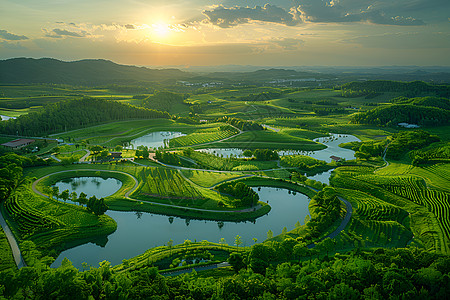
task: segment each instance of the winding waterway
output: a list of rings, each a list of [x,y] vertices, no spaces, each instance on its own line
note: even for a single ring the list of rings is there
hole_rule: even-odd
[[[127,259],[143,253],[148,249],[157,246],[166,245],[171,238],[175,244],[183,243],[186,238],[192,241],[206,240],[217,242],[223,237],[229,245],[233,245],[235,236],[240,234],[244,246],[252,245],[254,237],[260,242],[266,239],[268,230],[272,230],[274,235],[280,234],[285,226],[288,230],[292,230],[297,222],[304,225],[304,219],[309,213],[308,209],[309,197],[299,193],[295,194],[285,189],[265,187],[255,188],[258,193],[261,201],[268,202],[272,209],[268,214],[259,218],[254,222],[241,222],[241,223],[194,220],[144,213],[108,211],[107,214],[115,220],[118,226],[116,232],[108,236],[108,241],[103,247],[93,243],[84,244],[62,252],[51,266],[57,267],[66,256],[76,267],[81,268],[83,262],[96,267],[100,261],[106,260],[115,265],[121,263],[123,259]],[[93,195],[99,198],[108,196],[116,192],[121,187],[121,182],[113,178],[103,179],[99,177],[79,177],[55,183],[61,191],[67,189],[78,193],[83,192],[89,197]],[[286,151],[280,151],[281,155],[304,154],[329,162],[331,154],[346,159],[354,159],[353,151],[348,149],[340,148],[338,144],[360,140],[354,136],[333,134],[328,137],[314,140],[325,144],[328,148],[323,150],[310,152]],[[183,135],[178,132],[155,132],[132,141],[133,148],[142,145],[155,148],[162,146],[168,139]],[[308,177],[328,184],[332,170]],[[230,151],[235,155],[241,154],[243,149],[225,149],[225,152],[220,153],[221,149],[206,149],[214,153],[229,155]]]
[[[235,236],[241,235],[244,247],[254,244],[253,238],[257,238],[260,242],[266,239],[268,230],[272,230],[274,235],[280,234],[285,226],[289,230],[293,229],[297,221],[304,225],[304,219],[309,213],[308,209],[309,197],[299,193],[295,194],[285,189],[265,187],[255,188],[262,201],[267,202],[271,205],[272,209],[268,214],[259,218],[254,222],[243,222],[239,223],[198,220],[190,220],[174,217],[144,213],[108,211],[107,214],[117,222],[117,230],[109,236],[105,247],[101,247],[93,243],[89,243],[69,249],[61,253],[52,266],[56,267],[60,265],[62,260],[66,257],[79,269],[84,261],[90,265],[97,266],[99,262],[106,260],[115,265],[121,263],[123,259],[127,259],[143,253],[148,249],[157,246],[166,245],[170,238],[176,244],[183,243],[185,239],[195,241],[208,240],[216,243],[223,237],[229,245],[233,245]],[[78,193],[82,191],[89,195],[99,187],[95,184],[89,184],[90,180],[83,186],[66,184],[65,188]]]

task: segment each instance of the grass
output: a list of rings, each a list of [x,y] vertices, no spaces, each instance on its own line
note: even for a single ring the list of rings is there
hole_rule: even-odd
[[[241,171],[262,170],[278,168],[278,165],[276,161],[260,161],[249,159],[227,158],[223,158],[215,155],[197,151],[192,151],[189,155],[189,157],[197,162],[200,168],[212,170],[235,171]]]
[[[239,132],[231,126],[224,130],[218,127],[202,129],[184,136],[179,137],[169,140],[169,147],[183,147],[201,144],[209,143],[227,138],[233,136]]]
[[[280,132],[278,133],[271,131],[250,131],[252,132],[247,132],[223,142],[214,143],[208,146],[214,148],[230,148],[253,149],[273,149],[284,150],[289,149],[311,151],[324,149],[325,146],[307,139],[297,137]]]
[[[14,192],[10,198],[4,203],[4,212],[12,231],[20,243],[29,240],[33,242],[42,253],[47,253],[51,250],[61,251],[72,246],[100,236],[107,236],[116,230],[116,224],[113,219],[105,215],[98,217],[89,212],[85,208],[71,204],[61,203],[60,201],[46,198],[38,195],[32,192],[30,183],[25,183]]]
[[[409,224],[402,224],[412,231],[415,238],[428,249],[446,253],[450,251],[449,246],[448,229],[448,201],[444,194],[427,189],[423,181],[409,175],[395,176],[380,175],[380,172],[386,173],[386,169],[391,170],[393,169],[383,168],[373,174],[373,168],[348,167],[336,168],[336,174],[331,180],[332,186],[348,189],[357,190],[377,199],[379,205],[384,203],[388,203],[400,208],[409,213]],[[366,197],[360,197],[360,199],[369,199]],[[405,173],[404,169],[399,172]]]
[[[172,246],[173,247],[165,246],[161,246],[150,249],[142,254],[127,260],[123,263],[113,267],[113,270],[117,272],[121,272],[132,269],[134,270],[154,264],[164,260],[168,261],[185,253],[197,250],[206,251],[217,251],[230,253],[236,251],[236,247],[205,241],[198,243],[190,242]],[[191,267],[190,265],[185,267]],[[175,268],[174,270],[180,268]],[[241,248],[241,250],[245,248]]]
[[[231,173],[215,172],[204,171],[192,170],[182,170],[183,175],[191,181],[200,186],[205,187],[211,187],[220,183],[230,180],[240,178],[243,176],[245,176],[244,173],[235,172]]]
[[[8,269],[12,269],[16,267],[16,266],[12,252],[7,238],[6,235],[1,227],[0,228],[0,272]]]

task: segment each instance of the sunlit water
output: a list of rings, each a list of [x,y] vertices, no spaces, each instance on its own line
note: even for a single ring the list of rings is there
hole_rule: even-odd
[[[323,143],[327,148],[322,150],[312,151],[286,150],[278,151],[279,156],[292,155],[305,155],[310,156],[317,159],[326,161],[327,162],[331,162],[330,156],[336,156],[348,160],[355,159],[354,155],[354,151],[347,149],[339,147],[339,144],[351,142],[356,141],[361,141],[356,137],[351,135],[335,134],[330,134],[330,137],[325,137],[314,139],[315,142]],[[234,148],[212,148],[208,149],[201,149],[197,151],[199,151],[225,157],[230,157],[230,155],[242,158],[244,149]]]
[[[178,132],[162,131],[157,132],[153,132],[130,141],[128,146],[124,148],[131,149],[135,149],[139,146],[145,146],[149,148],[155,148],[164,147],[168,144],[169,140],[178,137],[186,135],[184,133]]]

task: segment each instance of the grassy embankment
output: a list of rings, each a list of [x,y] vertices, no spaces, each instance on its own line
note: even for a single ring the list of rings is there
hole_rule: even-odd
[[[96,216],[82,207],[71,204],[63,203],[57,200],[51,199],[35,194],[31,189],[31,182],[26,182],[16,189],[10,197],[2,204],[1,208],[11,229],[18,240],[22,248],[26,242],[30,241],[34,243],[43,256],[47,255],[52,249],[56,255],[60,251],[110,234],[116,230],[116,224],[113,219],[105,215],[101,216]],[[26,261],[32,264],[32,258],[26,250],[23,254]]]
[[[77,176],[93,176],[114,177],[124,182],[120,190],[109,197],[105,197],[105,201],[111,210],[128,211],[139,211],[192,218],[231,221],[241,221],[254,219],[263,215],[270,211],[270,206],[263,204],[261,208],[254,211],[235,212],[244,208],[237,208],[232,206],[233,201],[230,197],[205,188],[194,186],[179,175],[177,171],[164,168],[149,168],[128,164],[110,164],[104,165],[93,164],[89,165],[58,166],[43,168],[37,168],[33,171],[27,171],[29,175],[40,178],[53,173],[60,172],[39,182],[37,187],[42,193],[43,187],[65,178]],[[114,171],[124,172],[129,174],[137,179],[139,183],[138,188],[131,194],[129,199],[124,195],[133,188],[135,183],[131,177]],[[186,192],[191,192],[195,196],[187,196]],[[218,202],[222,202],[225,206],[220,206]],[[175,179],[178,185],[173,184]],[[202,211],[204,209],[209,211]]]
[[[432,190],[426,186],[424,180],[416,175],[427,171],[427,180],[432,182],[434,187],[441,185],[448,186],[448,180],[441,177],[437,180],[429,176],[430,170],[417,170],[415,175],[411,170],[417,169],[407,165],[399,166],[397,162],[387,167],[375,171],[375,168],[352,167],[341,167],[336,170],[336,175],[331,182],[333,186],[339,187],[338,192],[354,204],[356,214],[351,222],[349,231],[353,231],[354,235],[364,236],[369,245],[372,241],[378,246],[383,245],[383,238],[388,246],[403,246],[414,236],[414,241],[428,249],[445,253],[449,253],[449,233],[448,214],[450,206],[448,192],[436,188]]]
[[[101,145],[109,147],[113,147],[117,145],[121,145],[131,140],[153,132],[162,131],[178,131],[187,134],[198,132],[203,133],[208,133],[208,137],[205,142],[217,140],[221,139],[224,133],[218,129],[223,123],[200,124],[193,125],[178,123],[172,120],[164,119],[151,119],[149,120],[134,120],[114,122],[99,125],[58,134],[53,135],[66,140],[69,138],[78,143],[86,143],[94,145]]]
[[[139,269],[151,265],[157,266],[161,269],[171,269],[171,271],[188,267],[198,266],[202,264],[187,265],[186,266],[170,268],[168,265],[170,265],[171,261],[188,253],[203,251],[214,252],[219,253],[219,255],[215,255],[212,261],[203,264],[207,264],[216,263],[226,260],[229,253],[241,250],[243,252],[246,248],[242,247],[238,248],[225,244],[214,243],[206,241],[198,242],[194,242],[186,241],[185,243],[172,246],[161,246],[149,249],[142,254],[126,260],[121,264],[114,266],[113,270],[120,272]]]

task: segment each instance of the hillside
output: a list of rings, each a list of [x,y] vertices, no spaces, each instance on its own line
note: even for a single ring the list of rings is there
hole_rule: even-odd
[[[160,82],[168,80],[179,80],[189,78],[191,74],[175,69],[167,69],[159,70],[133,66],[120,65],[107,60],[84,60],[68,62],[47,58],[36,59],[28,58],[16,58],[0,61],[0,84],[19,84],[42,83],[82,85],[91,86],[105,84],[126,84],[144,82]]]

